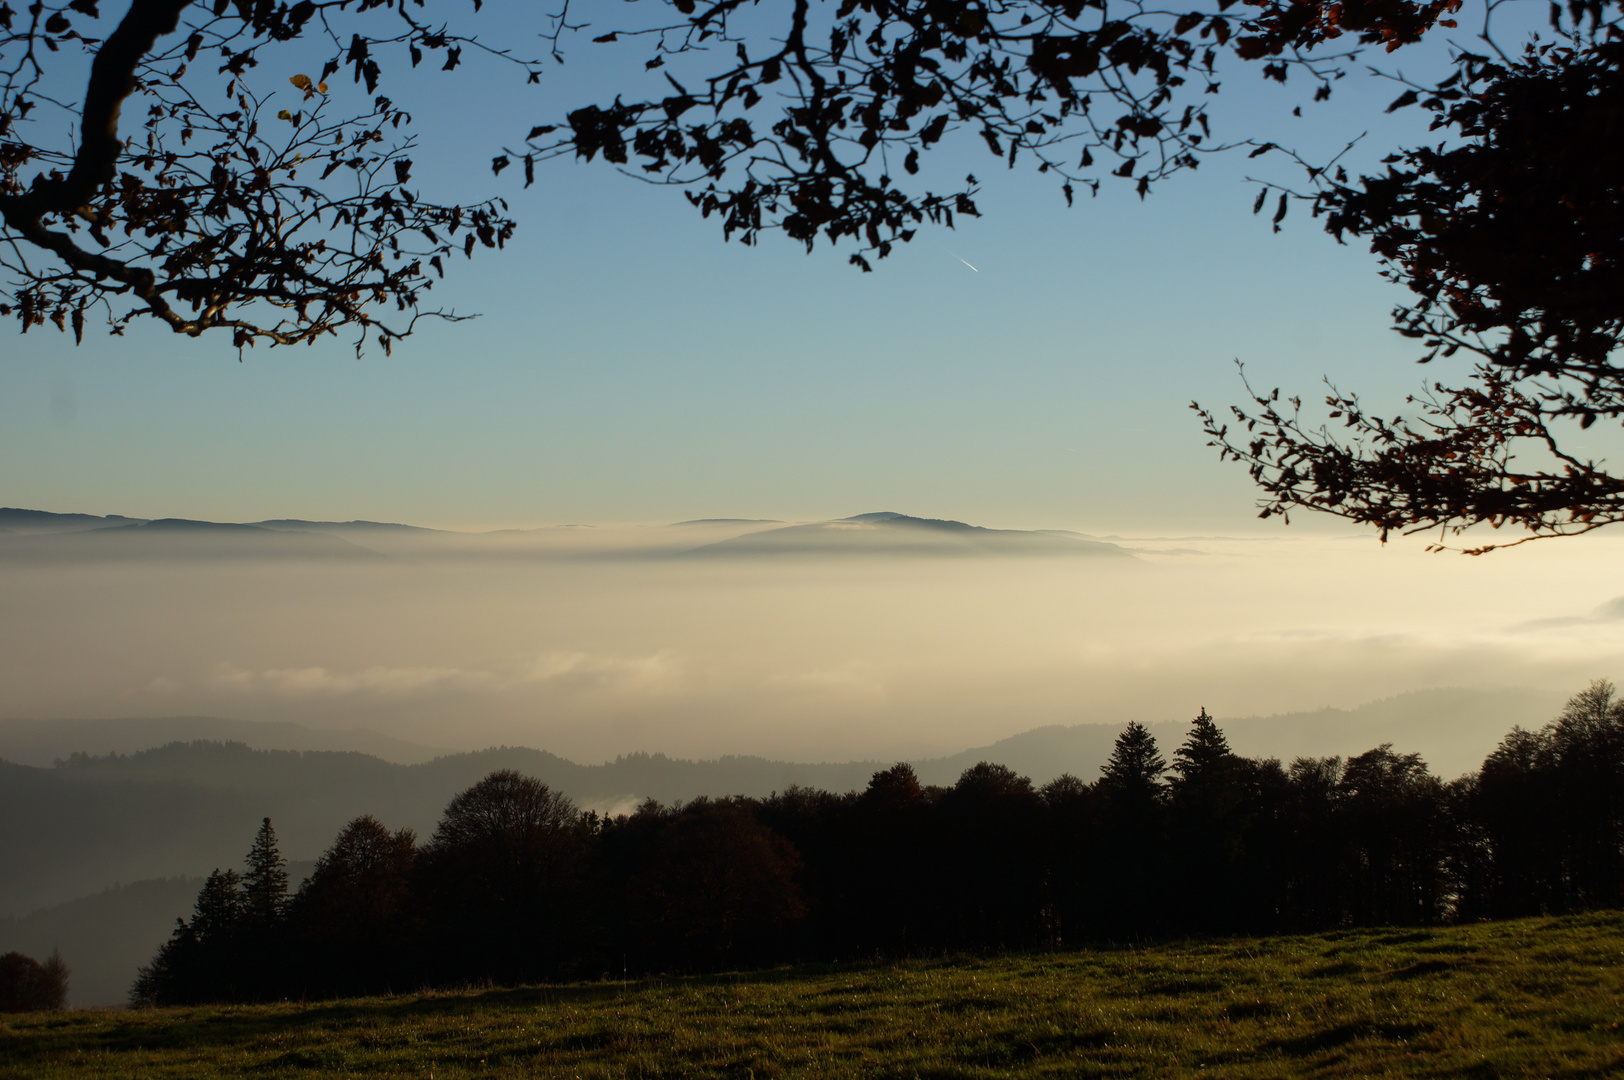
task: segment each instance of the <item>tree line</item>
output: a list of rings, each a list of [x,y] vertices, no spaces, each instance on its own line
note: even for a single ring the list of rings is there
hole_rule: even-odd
[[[612,817],[582,811],[543,783],[510,770],[495,772],[453,798],[428,842],[364,815],[349,823],[292,894],[271,821],[265,818],[241,872],[216,870],[131,992],[135,1005],[336,996],[475,983],[501,984],[931,953],[1056,948],[1175,935],[1261,934],[1371,925],[1423,925],[1617,906],[1624,898],[1624,705],[1608,682],[1594,682],[1541,731],[1513,728],[1476,773],[1444,782],[1418,757],[1383,746],[1349,758],[1251,759],[1236,754],[1204,708],[1168,761],[1145,726],[1129,723],[1093,783],[1066,774],[1041,787],[1003,766],[981,762],[950,787],[923,786],[906,763],[876,773],[861,793],[794,788],[767,798],[703,798]]]

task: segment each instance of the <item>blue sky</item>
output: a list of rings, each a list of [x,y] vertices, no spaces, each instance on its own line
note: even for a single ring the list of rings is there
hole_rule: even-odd
[[[1258,529],[1244,470],[1216,461],[1186,405],[1238,399],[1233,359],[1244,359],[1257,382],[1313,393],[1324,373],[1388,402],[1421,383],[1408,346],[1388,329],[1387,312],[1398,297],[1359,246],[1339,247],[1297,210],[1280,236],[1248,213],[1262,163],[1220,159],[1161,187],[1143,204],[1118,185],[1068,211],[1049,179],[1001,168],[977,143],[950,148],[931,166],[947,176],[973,170],[984,180],[983,219],[926,232],[865,276],[825,246],[811,256],[776,236],[754,250],[728,243],[673,190],[648,187],[599,163],[551,162],[528,192],[483,170],[488,157],[534,122],[604,91],[620,71],[614,54],[582,43],[528,95],[498,66],[400,84],[417,115],[423,188],[459,196],[493,191],[510,197],[522,228],[510,250],[457,267],[438,300],[481,319],[424,329],[394,352],[354,358],[347,346],[250,351],[240,365],[223,337],[192,343],[151,327],[77,347],[52,332],[8,337],[0,387],[0,502],[43,509],[243,520],[282,516],[389,519],[457,527],[661,520],[714,516],[821,518],[886,508],[1016,527],[1067,527],[1096,531]],[[1304,95],[1233,71],[1216,106],[1222,129],[1322,149],[1374,126],[1356,158],[1367,162],[1416,130],[1414,117],[1383,118],[1393,85],[1356,74],[1300,121],[1287,114]],[[494,7],[493,32],[519,38],[525,12]],[[478,116],[470,102],[500,105]]]

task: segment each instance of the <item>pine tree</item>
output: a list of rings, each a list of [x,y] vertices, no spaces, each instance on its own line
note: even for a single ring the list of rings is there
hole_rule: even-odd
[[[1128,724],[1116,741],[1110,759],[1102,768],[1102,785],[1115,794],[1121,796],[1159,798],[1163,788],[1163,776],[1167,767],[1165,759],[1161,756],[1154,737],[1144,725],[1136,721]]]
[[[1175,751],[1169,806],[1170,843],[1174,860],[1171,887],[1180,910],[1178,920],[1184,929],[1209,932],[1221,926],[1233,926],[1246,917],[1244,858],[1246,836],[1250,815],[1246,763],[1232,752],[1226,738],[1203,706],[1183,744]]]
[[[265,817],[246,859],[247,872],[242,878],[245,903],[245,913],[249,919],[263,927],[276,925],[286,912],[288,879],[286,871],[286,861],[280,854],[271,820]]]
[[[1192,728],[1186,740],[1174,754],[1173,771],[1178,774],[1178,783],[1186,784],[1212,775],[1233,761],[1234,757],[1226,737],[1203,707],[1192,723]]]
[[[171,936],[149,964],[140,968],[128,998],[132,1007],[171,1005],[232,999],[239,969],[245,929],[245,903],[241,877],[234,870],[213,870],[198,892],[191,920],[178,919]]]
[[[1165,921],[1167,862],[1165,839],[1165,762],[1150,731],[1142,724],[1133,721],[1121,732],[1096,787],[1102,796],[1100,880],[1112,883],[1100,898],[1100,929],[1111,935],[1136,935],[1159,930]]]
[[[209,875],[196,898],[193,917],[187,928],[198,941],[206,945],[234,941],[241,931],[246,911],[241,877],[233,870],[221,871],[217,868]]]

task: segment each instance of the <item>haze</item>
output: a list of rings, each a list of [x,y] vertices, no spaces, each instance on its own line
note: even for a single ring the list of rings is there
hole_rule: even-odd
[[[481,534],[339,530],[270,534],[276,549],[244,549],[241,537],[194,531],[145,537],[146,547],[95,548],[86,534],[9,536],[0,547],[0,678],[9,718],[213,716],[371,730],[438,748],[531,745],[586,763],[644,750],[694,758],[743,753],[814,762],[944,755],[1044,725],[1186,720],[1204,706],[1222,719],[1356,705],[1428,687],[1517,688],[1559,699],[1594,678],[1612,676],[1624,631],[1624,601],[1601,587],[1620,552],[1612,538],[1537,544],[1482,559],[1425,553],[1411,540],[1382,547],[1369,537],[1119,538],[1090,543],[1074,535],[1008,533],[1035,548],[852,550],[849,525],[826,550],[766,550],[758,542],[782,524],[724,522],[695,525],[548,529]],[[1513,721],[1536,727],[1550,717],[1492,714],[1466,738],[1415,736],[1445,776],[1475,766]]]

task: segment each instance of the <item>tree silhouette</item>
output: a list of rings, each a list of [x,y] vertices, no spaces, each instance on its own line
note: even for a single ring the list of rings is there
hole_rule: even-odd
[[[753,815],[756,821],[783,839],[794,849],[799,865],[793,880],[806,909],[804,918],[797,920],[791,934],[810,955],[838,956],[859,955],[866,952],[868,934],[861,932],[856,908],[860,897],[868,897],[876,882],[863,877],[865,839],[855,823],[856,792],[836,793],[796,785],[753,804]]]
[[[208,876],[195,901],[191,920],[178,919],[176,928],[150,964],[140,968],[130,994],[131,1005],[146,1006],[234,1000],[257,996],[256,990],[267,982],[264,970],[250,967],[245,961],[249,922],[241,877],[235,870],[215,870]]]
[[[1235,759],[1226,737],[1203,707],[1192,723],[1190,734],[1175,752],[1172,768],[1176,775],[1173,785],[1175,790],[1197,784],[1222,774]]]
[[[425,316],[458,317],[426,306],[427,293],[451,256],[504,245],[515,231],[505,202],[435,203],[412,180],[411,117],[383,92],[402,67],[452,70],[477,56],[511,65],[517,82],[540,85],[543,67],[412,5],[383,0],[305,0],[292,4],[134,0],[121,15],[104,19],[92,0],[42,0],[24,17],[0,7],[0,260],[12,276],[4,309],[26,328],[53,323],[78,335],[98,313],[117,334],[134,318],[155,318],[179,333],[229,332],[235,345],[308,343],[342,331],[389,346]],[[690,203],[746,243],[773,229],[810,248],[819,236],[855,245],[851,260],[864,269],[926,225],[977,213],[973,175],[939,193],[912,187],[923,156],[961,131],[1003,164],[1027,163],[1055,180],[1066,201],[1113,178],[1139,192],[1229,144],[1213,136],[1207,112],[1227,56],[1280,83],[1295,70],[1322,100],[1361,42],[1395,46],[1419,39],[1460,0],[1194,6],[1012,0],[995,6],[961,0],[844,0],[826,7],[798,0],[756,6],[748,19],[737,0],[669,0],[643,18],[596,33],[594,48],[639,47],[665,79],[654,96],[627,85],[611,102],[546,109],[490,162],[496,174],[518,163],[528,187],[539,161],[561,154],[596,157],[686,189]],[[584,21],[563,4],[536,18],[555,60]],[[312,50],[328,56],[317,73],[286,73]],[[271,91],[292,83],[298,98],[272,115]],[[84,85],[82,95],[55,91],[62,82]],[[356,89],[328,86],[342,72]]]
[[[935,799],[933,791],[924,788],[911,764],[900,763],[875,773],[851,810],[849,879],[843,892],[846,932],[839,945],[856,951],[900,954],[929,945],[937,932],[937,914],[932,901],[936,894],[933,867],[938,855],[931,846],[930,817]]]
[[[415,904],[412,882],[416,852],[415,836],[409,828],[392,833],[372,816],[366,815],[349,822],[321,858],[291,904],[291,923],[300,963],[297,979],[304,991],[319,994],[377,991],[408,983],[411,966],[406,959],[418,945]]]
[[[1514,58],[1484,34],[1493,55],[1458,53],[1451,74],[1433,87],[1414,83],[1392,105],[1429,109],[1437,142],[1389,156],[1387,172],[1351,181],[1345,174],[1316,172],[1315,208],[1333,236],[1367,239],[1389,280],[1407,287],[1413,298],[1393,311],[1397,330],[1421,344],[1423,364],[1462,354],[1473,358],[1473,369],[1408,400],[1411,416],[1376,416],[1355,395],[1332,388],[1324,402],[1340,433],[1303,416],[1301,398],[1261,392],[1233,413],[1236,430],[1197,405],[1212,446],[1247,465],[1263,492],[1262,516],[1286,515],[1298,508],[1333,514],[1389,533],[1432,530],[1457,534],[1475,524],[1520,526],[1532,538],[1578,534],[1624,519],[1624,478],[1574,445],[1578,433],[1598,422],[1624,419],[1624,376],[1614,360],[1624,335],[1624,198],[1614,180],[1624,165],[1619,139],[1624,82],[1624,44],[1615,4],[1552,6],[1553,40],[1531,42]],[[1505,544],[1483,543],[1466,550],[1476,555]]]
[[[1087,941],[1103,921],[1099,910],[1101,894],[1112,885],[1101,862],[1100,798],[1097,790],[1068,772],[1043,786],[1040,792],[1045,808],[1042,861],[1047,870],[1049,938],[1056,947],[1071,947]]]
[[[1041,838],[1044,804],[1030,780],[1001,765],[982,762],[964,771],[953,788],[943,793],[940,805],[939,860],[944,870],[936,904],[948,918],[947,936],[960,945],[983,949],[1028,947],[1041,939],[1044,881]]]
[[[1398,755],[1387,744],[1347,760],[1338,782],[1339,810],[1346,823],[1349,859],[1345,865],[1348,876],[1341,888],[1355,923],[1431,923],[1441,920],[1444,905],[1443,788],[1417,754]]]
[[[450,801],[431,839],[418,856],[418,873],[428,904],[429,932],[435,944],[437,969],[442,977],[481,977],[515,982],[553,972],[565,954],[571,926],[580,902],[586,848],[594,826],[568,799],[539,781],[508,769],[494,772]]]
[[[1347,759],[1252,760],[1238,756],[1203,708],[1167,767],[1148,728],[1127,724],[1094,785],[1063,775],[1040,789],[1005,766],[984,762],[964,771],[952,788],[926,787],[906,763],[875,773],[864,792],[833,793],[796,787],[768,798],[704,798],[669,807],[648,799],[635,813],[602,822],[532,778],[499,771],[452,799],[431,843],[417,853],[412,835],[363,816],[345,825],[279,921],[266,928],[237,872],[216,870],[131,992],[133,1004],[177,1004],[386,991],[412,987],[672,971],[709,971],[802,961],[1076,946],[1165,935],[1274,933],[1579,911],[1624,905],[1621,738],[1624,708],[1610,683],[1594,682],[1539,732],[1514,728],[1476,774],[1443,785],[1419,757],[1385,745]],[[266,822],[248,860],[259,881],[281,866]],[[30,962],[4,958],[4,978],[33,978]]]
[[[43,964],[15,951],[0,956],[0,1013],[58,1010],[64,1008],[69,984],[69,972],[59,953],[54,950]]]
[[[1481,828],[1486,896],[1480,900],[1485,914],[1502,917],[1546,912],[1561,913],[1624,903],[1624,706],[1611,683],[1599,679],[1569,701],[1557,719],[1537,732],[1514,728],[1485,762],[1470,797],[1470,817]]]
[[[1226,737],[1203,707],[1191,726],[1190,733],[1175,752],[1169,791],[1169,809],[1173,846],[1173,885],[1182,895],[1181,907],[1192,917],[1192,928],[1203,930],[1237,923],[1242,907],[1242,864],[1246,832],[1251,810],[1241,760],[1232,753]]]
[[[262,929],[273,927],[280,922],[286,910],[288,885],[285,859],[280,855],[272,822],[268,817],[263,819],[246,859],[246,871],[242,877],[244,918]]]
[[[1569,701],[1549,730],[1551,756],[1561,797],[1560,812],[1564,826],[1568,881],[1573,906],[1585,908],[1611,906],[1624,902],[1624,701],[1617,699],[1612,683],[1600,679]]]
[[[1285,927],[1295,930],[1344,925],[1347,920],[1343,892],[1345,855],[1344,822],[1338,814],[1338,786],[1345,763],[1338,757],[1320,759],[1298,758],[1290,764],[1279,842],[1283,854],[1280,886]]]
[[[1159,930],[1165,915],[1167,861],[1165,847],[1165,762],[1150,731],[1138,721],[1130,722],[1118,737],[1098,783],[1101,805],[1103,834],[1101,846],[1103,876],[1112,882],[1112,889],[1102,899],[1102,912],[1106,929],[1115,934],[1139,935]]]
[[[640,942],[639,954],[653,961],[685,968],[747,965],[768,959],[786,929],[804,917],[806,908],[795,878],[802,861],[791,844],[758,822],[746,800],[713,800],[700,798],[673,813],[660,829],[654,858],[629,882],[630,929]]]
[[[1164,776],[1167,766],[1149,729],[1135,720],[1128,724],[1116,741],[1109,759],[1102,767],[1101,786],[1113,799],[1123,803],[1156,804],[1161,800],[1165,789]]]

